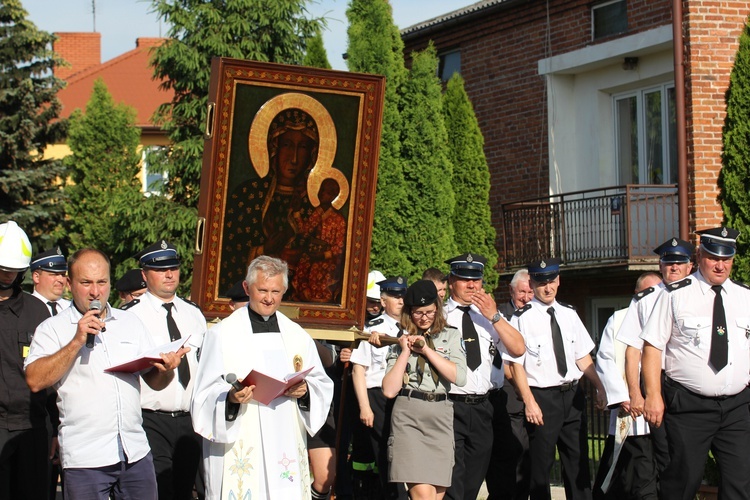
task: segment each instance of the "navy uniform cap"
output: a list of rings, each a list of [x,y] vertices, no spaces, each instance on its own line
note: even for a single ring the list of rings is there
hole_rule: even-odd
[[[527,266],[530,278],[539,283],[542,283],[551,281],[558,277],[560,272],[560,258],[550,258],[548,259],[544,259],[531,263]]]
[[[124,274],[120,279],[115,282],[114,287],[119,292],[131,292],[147,288],[147,283],[144,281],[141,269],[131,269]]]
[[[249,302],[249,297],[245,291],[243,285],[244,280],[240,280],[233,285],[226,293],[226,296],[230,299],[235,302]]]
[[[736,251],[736,240],[741,233],[734,229],[726,227],[719,227],[695,232],[700,236],[700,245],[704,250],[713,255],[721,257],[731,257],[735,255]]]
[[[59,246],[36,255],[30,262],[30,270],[33,271],[39,269],[55,273],[66,273],[68,268],[66,259]]]
[[[450,273],[456,277],[468,279],[482,279],[484,269],[487,259],[481,255],[469,253],[466,253],[447,260],[444,262],[450,265]]]
[[[140,266],[144,268],[165,269],[179,267],[180,261],[176,248],[170,243],[163,239],[158,242],[148,247],[134,256],[139,262]]]
[[[421,307],[435,303],[438,299],[437,289],[433,281],[429,280],[419,280],[408,287],[404,300],[404,305],[412,307]]]
[[[380,292],[384,293],[398,297],[403,297],[407,290],[407,283],[406,279],[401,276],[394,276],[378,282],[377,284],[380,288]]]
[[[684,240],[677,238],[671,238],[653,250],[659,257],[661,262],[666,263],[688,263],[693,255],[694,249],[692,244]]]

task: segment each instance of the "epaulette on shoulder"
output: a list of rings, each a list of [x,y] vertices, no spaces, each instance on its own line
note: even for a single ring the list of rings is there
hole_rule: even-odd
[[[748,289],[750,289],[750,285],[749,285],[745,283],[733,280],[731,280],[732,282],[741,287]]]
[[[576,309],[576,307],[570,304],[565,303],[563,302],[559,302],[558,300],[558,304],[562,306],[566,307],[575,311]]]
[[[366,327],[371,327],[376,326],[383,323],[385,319],[377,317],[379,318],[374,318],[366,322]]]
[[[649,287],[637,293],[632,298],[636,301],[638,301],[655,291],[655,287]]]
[[[524,313],[530,309],[531,309],[532,305],[528,303],[523,307],[518,309],[514,312],[513,316],[519,317]]]
[[[120,306],[121,311],[122,310],[127,310],[140,303],[140,299],[137,299],[137,298],[132,300],[132,301]]]
[[[199,309],[200,309],[200,306],[196,303],[192,301],[187,299],[183,299],[185,302]]]
[[[692,280],[689,278],[685,278],[681,280],[666,285],[666,291],[671,292],[687,286],[691,284]]]

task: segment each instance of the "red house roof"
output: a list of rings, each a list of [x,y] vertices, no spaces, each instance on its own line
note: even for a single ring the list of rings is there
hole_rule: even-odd
[[[115,102],[123,102],[137,110],[136,125],[144,129],[153,129],[152,116],[159,106],[172,100],[173,91],[164,91],[159,89],[162,80],[153,80],[153,69],[150,63],[150,50],[164,42],[165,38],[137,38],[136,48],[104,63],[99,63],[100,57],[92,57],[92,52],[99,52],[99,37],[89,33],[54,33],[58,38],[53,49],[73,66],[57,70],[58,76],[66,80],[67,86],[57,94],[63,106],[61,116],[67,119],[76,108],[84,110],[92,92],[94,83],[98,78],[102,78]]]

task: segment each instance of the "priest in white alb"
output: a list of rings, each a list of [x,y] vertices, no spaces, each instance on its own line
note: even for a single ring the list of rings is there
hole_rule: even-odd
[[[306,443],[307,433],[315,434],[326,420],[333,393],[333,384],[323,370],[314,341],[301,327],[277,311],[288,284],[288,268],[283,260],[261,255],[251,262],[243,285],[250,299],[248,305],[235,311],[206,334],[200,353],[200,359],[191,408],[194,429],[204,438],[203,445],[206,485],[206,499],[310,499],[311,483]],[[253,385],[237,390],[224,380],[228,374],[233,373],[240,381],[253,369],[281,380],[290,373],[313,367],[304,381],[289,388],[285,394],[265,405],[253,399]]]

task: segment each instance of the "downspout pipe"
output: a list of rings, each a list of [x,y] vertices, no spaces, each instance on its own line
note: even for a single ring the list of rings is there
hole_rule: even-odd
[[[677,184],[679,228],[679,237],[689,242],[688,176],[687,161],[687,135],[686,112],[686,93],[684,55],[683,24],[683,0],[673,0],[673,42],[675,86],[677,157],[678,169],[678,180]]]

